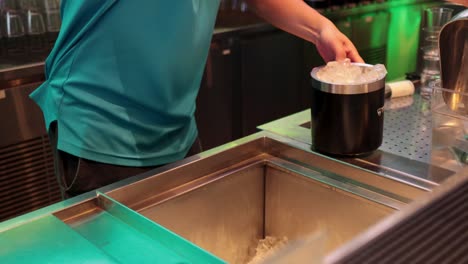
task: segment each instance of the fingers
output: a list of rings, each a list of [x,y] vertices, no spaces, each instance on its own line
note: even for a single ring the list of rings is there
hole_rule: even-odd
[[[324,34],[321,39],[316,45],[319,53],[326,63],[333,60],[338,61],[342,61],[348,58],[353,62],[363,63],[364,61],[355,47],[351,41],[347,37],[337,30],[333,31],[332,30],[332,34]]]
[[[345,44],[348,48],[347,53],[347,57],[353,62],[364,63],[364,61],[360,55],[359,54],[356,48],[350,40],[348,40]]]
[[[357,51],[354,47],[355,46],[350,47],[346,47],[346,46],[345,42],[343,44],[336,48],[335,49],[335,60],[338,61],[342,61],[346,59],[346,58],[350,59],[351,62],[354,62],[363,63],[364,61]]]
[[[331,48],[327,46],[317,45],[316,48],[323,60],[327,63],[330,61],[336,60],[335,59],[335,54],[336,54]]]
[[[356,48],[352,42],[351,42],[346,36],[343,44],[346,50],[346,56],[353,62],[364,63],[364,61],[360,55],[359,54]]]
[[[357,51],[357,50],[353,49],[355,50],[350,50],[347,54],[347,58],[348,58],[353,62],[364,63],[364,61]]]
[[[335,54],[335,61],[342,61],[346,59],[347,57],[347,56],[346,52],[339,52]]]

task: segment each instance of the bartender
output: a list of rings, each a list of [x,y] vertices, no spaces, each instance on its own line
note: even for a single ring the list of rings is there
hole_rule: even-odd
[[[42,109],[54,152],[55,172],[65,198],[71,197],[178,160],[195,153],[199,149],[197,141],[197,130],[194,116],[196,99],[205,65],[220,0],[97,0],[89,1],[61,0],[62,26],[54,47],[47,59],[45,67],[46,81],[32,93],[31,97]],[[261,17],[278,27],[313,43],[325,61],[349,59],[356,62],[363,61],[350,40],[337,29],[333,23],[300,0],[249,0],[248,5]]]

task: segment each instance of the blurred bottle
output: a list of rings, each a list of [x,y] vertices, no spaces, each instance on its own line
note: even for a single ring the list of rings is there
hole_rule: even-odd
[[[10,10],[18,10],[19,8],[18,2],[15,0],[0,0],[0,9],[2,12]]]
[[[48,44],[50,49],[52,48],[56,40],[61,26],[60,7],[60,1],[58,0],[41,0],[43,3],[43,7],[45,18]]]
[[[248,6],[246,1],[244,0],[230,0],[230,7],[232,11],[239,12],[247,12],[248,10]]]
[[[355,7],[361,2],[363,1],[357,0],[348,0],[347,2],[347,6],[350,8]]]
[[[335,1],[323,0],[304,0],[307,4],[318,11],[322,11],[329,7],[330,6],[330,2],[334,2]]]
[[[22,15],[18,9],[2,9],[2,32],[4,32],[5,42],[5,54],[8,60],[18,60],[25,59],[27,54],[27,42],[25,29]],[[7,8],[13,7],[14,6],[9,4]],[[6,8],[6,5],[2,6]]]
[[[36,61],[40,61],[44,60],[47,55],[48,51],[48,43],[46,34],[46,29],[43,14],[30,9],[25,12],[25,24],[27,37],[27,41],[28,53],[30,60]]]
[[[41,0],[17,0],[18,5],[18,9],[25,10],[41,11]]]
[[[336,1],[330,1],[330,7],[332,10],[336,10],[346,7],[346,6],[348,2],[348,0],[338,0]]]
[[[44,9],[46,12],[55,11],[59,11],[60,7],[60,0],[42,0],[44,4]],[[37,0],[39,1],[41,0]]]
[[[452,18],[453,9],[442,7],[432,7],[423,10],[422,20],[420,26],[420,33],[421,31],[419,46],[419,54],[422,58],[418,59],[421,63],[420,70],[420,78],[421,84],[420,93],[423,98],[430,99],[432,92],[431,83],[440,79],[440,57],[438,43],[441,28]]]
[[[230,10],[231,1],[229,0],[221,0],[220,2],[219,11],[225,11]]]

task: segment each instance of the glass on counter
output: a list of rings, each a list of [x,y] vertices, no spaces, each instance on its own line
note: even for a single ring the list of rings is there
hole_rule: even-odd
[[[439,50],[437,45],[424,46],[426,47],[421,48],[422,52],[422,70],[420,79],[421,83],[420,93],[423,98],[430,99],[432,92],[433,92],[431,88],[430,83],[435,81],[440,80],[440,59]]]
[[[430,99],[432,92],[433,92],[431,88],[430,83],[440,79],[440,57],[439,53],[438,40],[441,28],[452,18],[453,9],[442,7],[433,7],[425,9],[421,26],[421,37],[420,46],[422,57],[421,82],[421,86],[420,93],[423,99]]]
[[[440,88],[440,82],[435,82],[431,84],[433,91],[431,103],[432,119],[432,141],[431,162],[436,165],[453,171],[457,171],[468,166],[468,93],[458,92],[458,91]],[[453,107],[457,107],[455,112]]]
[[[3,65],[16,65],[42,61],[46,58],[55,43],[61,23],[60,14],[60,0],[0,0],[0,63]]]
[[[26,32],[23,18],[19,10],[7,10],[2,13],[2,22],[0,25],[2,26],[3,38],[2,44],[4,44],[4,53],[5,57],[9,58],[13,58],[24,57],[26,54]]]

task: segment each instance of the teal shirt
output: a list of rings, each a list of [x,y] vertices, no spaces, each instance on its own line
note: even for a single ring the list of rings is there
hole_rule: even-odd
[[[194,117],[195,103],[207,56],[220,0],[61,0],[62,26],[55,45],[46,62],[46,81],[30,95],[42,109],[47,127],[56,119],[58,127],[58,149],[80,157],[106,163],[129,166],[150,166],[173,162],[185,156],[197,135],[197,130]]]

